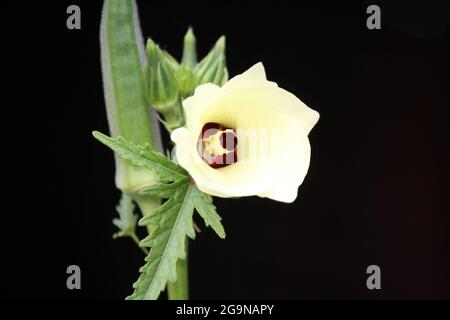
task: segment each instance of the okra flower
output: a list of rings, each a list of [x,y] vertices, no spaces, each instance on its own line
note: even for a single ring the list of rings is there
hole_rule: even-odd
[[[319,114],[308,107],[292,94],[266,79],[264,66],[260,62],[244,73],[233,78],[220,87],[209,83],[197,86],[194,95],[182,101],[186,119],[186,126],[174,130],[171,135],[171,140],[176,143],[175,156],[180,165],[187,170],[201,191],[220,197],[238,197],[255,195],[289,203],[296,199],[298,190],[308,170],[310,161],[310,147],[308,134],[319,119]]]

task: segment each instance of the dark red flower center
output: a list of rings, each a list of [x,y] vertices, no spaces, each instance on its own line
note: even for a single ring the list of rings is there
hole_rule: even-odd
[[[205,162],[213,168],[221,168],[237,162],[237,139],[235,129],[229,128],[217,123],[210,122],[205,124],[203,127],[197,143],[197,149],[199,154]]]

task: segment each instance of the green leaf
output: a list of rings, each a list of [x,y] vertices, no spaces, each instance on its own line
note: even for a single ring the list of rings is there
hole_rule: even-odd
[[[184,183],[174,184],[170,184],[170,193],[174,195],[162,205],[150,214],[140,219],[138,223],[141,226],[151,226],[156,228],[148,237],[141,241],[140,246],[145,247],[151,247],[150,253],[145,260],[146,264],[140,269],[141,274],[139,278],[133,286],[135,292],[127,299],[157,299],[161,291],[165,288],[167,281],[176,282],[176,267],[177,259],[186,259],[185,240],[186,236],[195,239],[195,231],[192,218],[195,208],[208,226],[211,226],[216,233],[222,238],[225,238],[225,232],[221,223],[221,219],[212,203],[212,197],[200,191],[188,181],[184,181]],[[168,190],[168,186],[154,187],[154,189],[163,190],[161,194]]]
[[[145,197],[155,197],[167,198],[168,200],[139,220],[138,225],[150,227],[153,232],[139,243],[140,247],[151,247],[150,254],[145,258],[146,264],[140,269],[141,275],[133,286],[135,291],[128,299],[156,299],[169,281],[176,282],[176,267],[177,259],[185,259],[186,255],[185,244],[186,236],[195,239],[195,231],[193,223],[193,213],[195,208],[207,225],[211,227],[221,238],[225,238],[225,233],[220,218],[212,202],[212,197],[198,190],[185,170],[160,153],[151,150],[145,146],[138,146],[120,137],[116,138],[111,138],[98,132],[93,132],[94,137],[115,151],[119,157],[130,161],[136,166],[145,168],[154,172],[159,182],[150,187],[140,190],[139,195]],[[124,195],[117,209],[121,219],[115,219],[114,224],[122,230],[134,230],[136,225],[136,218],[133,213],[134,206],[130,198]]]
[[[117,155],[123,159],[130,161],[135,166],[142,167],[151,171],[156,175],[158,181],[173,181],[181,179],[184,179],[190,175],[181,167],[160,153],[152,150],[149,145],[139,146],[120,137],[114,138],[109,137],[95,130],[92,135],[101,142],[116,152]]]
[[[119,215],[119,218],[113,218],[113,224],[120,230],[112,236],[113,238],[124,237],[128,236],[131,237],[135,236],[135,233],[138,217],[134,212],[135,208],[132,198],[124,193],[122,193],[121,199],[116,209]]]
[[[145,258],[146,264],[140,269],[141,275],[133,286],[134,290],[133,294],[127,298],[133,300],[146,299],[157,299],[160,293],[165,288],[167,281],[176,282],[176,265],[177,259],[186,259],[185,241],[186,236],[195,239],[195,232],[192,217],[194,209],[194,202],[193,191],[195,187],[189,183],[185,183],[177,189],[173,197],[168,200],[150,215],[144,217],[139,221],[139,225],[151,225],[156,227],[154,231],[146,238],[141,242],[141,246],[147,246],[151,247],[150,254]]]
[[[221,222],[221,217],[219,216],[213,203],[213,199],[211,195],[202,192],[195,187],[194,194],[194,205],[196,210],[203,219],[206,226],[210,226],[216,233],[220,238],[224,239],[226,236],[223,226]]]
[[[146,188],[141,189],[139,192],[142,195],[146,195],[159,197],[165,199],[171,198],[175,193],[179,187],[188,182],[189,182],[189,177],[181,179],[179,181],[171,183],[159,183],[153,186]]]

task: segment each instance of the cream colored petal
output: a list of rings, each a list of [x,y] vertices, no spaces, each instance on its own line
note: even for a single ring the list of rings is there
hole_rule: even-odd
[[[220,96],[205,112],[201,118],[202,123],[211,122],[221,123],[234,128],[246,128],[254,126],[259,127],[262,125],[271,126],[270,121],[274,115],[284,115],[293,119],[301,125],[307,134],[317,122],[319,118],[319,113],[308,107],[294,95],[283,89],[274,86],[266,87],[252,86],[254,87],[241,87]]]
[[[290,203],[296,199],[299,187],[303,182],[308,170],[310,162],[310,146],[308,138],[303,129],[298,129],[298,133],[297,138],[292,147],[288,148],[288,154],[279,163],[277,175],[279,178],[268,192],[257,194],[260,196],[283,202]]]
[[[202,116],[206,111],[221,94],[220,87],[211,83],[207,83],[197,87],[195,90],[194,95],[184,100],[182,104],[185,113],[186,123],[186,127],[190,129],[192,133],[199,133],[199,126],[201,131],[202,122],[200,124],[200,120]]]
[[[299,107],[293,109],[292,112],[293,116],[304,129],[307,135],[317,123],[321,115],[316,111],[310,108],[294,95],[286,91],[290,95],[292,100],[295,100]],[[294,105],[295,103],[291,104]]]
[[[288,113],[294,117],[303,127],[308,134],[314,126],[319,120],[319,113],[305,105],[303,102],[294,95],[287,91],[278,87],[276,83],[267,81],[264,67],[261,62],[256,64],[241,75],[236,76],[226,83],[222,88],[221,95],[229,94],[233,89],[244,89],[255,86],[258,87],[263,87],[270,86],[275,92],[278,88],[280,91],[280,98],[284,96],[284,102],[280,103],[280,105],[271,106],[275,108],[284,105],[285,110],[280,110],[278,111]]]
[[[276,86],[276,83],[268,81],[267,82],[265,70],[263,64],[260,62],[253,66],[243,73],[234,77],[224,84],[222,88],[222,93],[224,94],[233,89],[251,86]]]

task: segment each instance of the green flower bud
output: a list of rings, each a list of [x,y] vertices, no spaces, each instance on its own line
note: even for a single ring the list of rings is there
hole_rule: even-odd
[[[198,79],[198,84],[209,83],[213,83],[220,86],[226,82],[228,78],[228,73],[226,68],[225,49],[225,38],[226,37],[222,36],[211,50],[206,57],[202,59],[199,64],[195,67],[194,72]]]
[[[150,102],[155,109],[163,114],[173,108],[176,103],[177,105],[179,98],[179,93],[175,74],[176,60],[167,53],[162,50],[149,38],[146,49],[148,58],[147,74],[149,98]]]
[[[192,28],[190,27],[187,32],[184,38],[183,54],[182,59],[182,65],[188,68],[192,69],[196,66],[197,62],[196,43],[196,39]]]
[[[180,95],[184,98],[192,95],[197,84],[198,83],[197,78],[192,69],[189,68],[184,66],[180,66],[176,72],[177,83],[178,85]]]
[[[171,54],[164,50],[162,50],[160,49],[161,54],[163,55],[164,59],[167,64],[173,71],[173,72],[177,72],[176,71],[180,66],[178,62]]]

